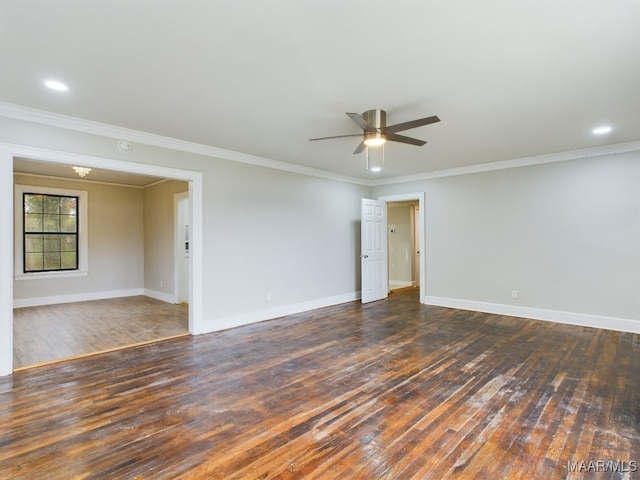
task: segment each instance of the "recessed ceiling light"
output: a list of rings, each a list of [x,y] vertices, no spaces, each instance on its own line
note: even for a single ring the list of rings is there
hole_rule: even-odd
[[[592,131],[593,134],[597,135],[601,135],[606,134],[611,132],[612,128],[613,127],[607,126],[601,126],[594,128]]]
[[[370,168],[371,172],[375,172],[376,173],[381,171],[381,167],[377,166]]]
[[[48,80],[44,82],[45,86],[53,90],[60,91],[68,91],[69,87],[65,84],[61,82],[52,80]]]

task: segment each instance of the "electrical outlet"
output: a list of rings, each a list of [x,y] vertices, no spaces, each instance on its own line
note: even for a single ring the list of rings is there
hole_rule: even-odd
[[[272,299],[272,293],[270,292],[269,291],[266,295],[266,301],[270,302]]]
[[[511,293],[511,298],[514,299],[518,299],[519,295],[519,294],[518,290],[512,290]]]
[[[163,284],[164,284],[163,280],[160,280],[159,284],[161,289],[162,287],[163,289]]]

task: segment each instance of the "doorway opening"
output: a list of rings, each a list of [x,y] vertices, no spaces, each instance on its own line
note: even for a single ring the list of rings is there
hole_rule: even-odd
[[[387,203],[388,265],[388,285],[389,291],[412,287],[420,287],[420,269],[419,208],[418,201],[406,201],[404,202],[391,202]]]
[[[198,333],[202,330],[202,273],[199,261],[193,268],[194,255],[199,259],[201,254],[200,242],[202,218],[201,211],[202,186],[201,173],[197,172],[74,154],[68,154],[21,146],[8,145],[8,160],[33,162],[30,166],[34,168],[41,167],[43,172],[26,172],[35,177],[53,177],[56,181],[65,182],[63,175],[54,173],[58,171],[69,170],[71,165],[80,164],[115,175],[133,175],[158,177],[160,182],[175,180],[179,183],[184,183],[188,190],[182,194],[186,201],[181,208],[181,218],[189,230],[182,233],[189,239],[190,252],[184,267],[183,286],[180,295],[185,304],[181,312],[176,312],[173,303],[180,303],[169,300],[167,314],[181,317],[181,334]],[[6,374],[21,366],[16,364],[12,353],[15,353],[14,324],[14,308],[29,304],[28,300],[15,301],[15,291],[10,302],[0,311],[0,329],[6,334],[5,343],[9,348],[5,350],[8,354],[1,357],[0,371]],[[152,308],[159,307],[154,302],[165,303],[168,299],[161,296],[147,295],[148,286],[145,280],[144,288],[140,285],[128,291],[123,300],[131,295],[130,300],[140,299],[136,307],[126,306],[120,310],[134,310],[140,305]],[[54,290],[52,286],[51,291],[41,290],[45,294],[38,293],[39,297],[57,296],[72,303],[85,303],[83,296],[91,297],[91,291]],[[4,257],[3,264],[11,267],[11,279],[14,275],[14,261]],[[10,205],[15,204],[12,192],[8,191],[7,198],[2,197]],[[128,346],[149,342],[144,339],[138,340],[134,339]],[[102,306],[102,315],[108,315],[112,307]],[[159,338],[174,336],[171,332],[167,334],[162,333]],[[175,276],[171,281],[171,285],[179,282]],[[177,299],[177,290],[169,296]],[[169,222],[173,225],[176,218],[170,218]],[[14,173],[24,173],[14,167]],[[113,349],[107,347],[98,349],[103,351]],[[108,301],[111,297],[107,296],[101,300]],[[11,296],[15,288],[7,291]],[[68,355],[62,354],[61,358],[68,358]],[[157,309],[153,317],[158,318]],[[138,296],[133,290],[140,290]],[[13,232],[13,220],[10,227]],[[95,271],[97,262],[93,264]],[[151,330],[155,330],[155,326],[151,326]],[[115,290],[113,297],[117,297]],[[135,336],[136,332],[130,332]],[[174,201],[172,196],[170,202]]]
[[[385,201],[387,205],[387,227],[388,241],[387,246],[388,256],[388,281],[389,291],[401,288],[415,287],[419,289],[420,302],[425,303],[426,290],[425,235],[425,192],[420,192],[378,197],[380,201]]]
[[[424,192],[380,197],[376,200],[362,198],[361,203],[361,257],[362,304],[386,298],[391,290],[397,288],[415,287],[419,289],[420,302],[425,303],[426,296],[425,265],[424,257],[425,249],[425,196]]]

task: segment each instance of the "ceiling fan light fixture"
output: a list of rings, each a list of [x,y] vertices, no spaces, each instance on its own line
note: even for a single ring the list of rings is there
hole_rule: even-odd
[[[380,146],[386,143],[386,138],[382,133],[378,132],[372,133],[366,133],[365,136],[364,143],[369,147],[375,147]]]

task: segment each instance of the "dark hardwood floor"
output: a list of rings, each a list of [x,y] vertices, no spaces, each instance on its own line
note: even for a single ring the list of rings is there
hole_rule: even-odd
[[[393,293],[389,299],[365,305],[355,302],[211,334],[178,338],[21,371],[0,379],[0,478],[49,479],[179,478],[194,479],[228,478],[381,479],[513,478],[532,479],[638,478],[636,462],[640,462],[640,340],[638,335],[419,305],[415,289]]]

